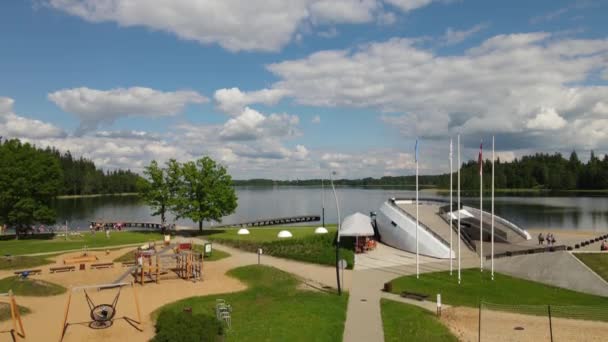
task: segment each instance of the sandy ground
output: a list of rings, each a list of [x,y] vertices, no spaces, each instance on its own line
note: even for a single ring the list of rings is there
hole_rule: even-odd
[[[527,244],[534,245],[538,245],[538,234],[541,233],[545,236],[549,233],[553,234],[556,240],[556,245],[566,245],[573,246],[582,242],[583,241],[598,237],[605,234],[605,232],[578,230],[571,230],[545,229],[536,228],[527,230],[533,239],[527,241]],[[595,242],[595,243],[582,247],[577,250],[586,251],[600,251],[601,242]]]
[[[89,329],[88,324],[76,324],[90,321],[89,310],[83,291],[74,291],[69,312],[68,322],[72,323],[67,330],[64,341],[101,341],[109,340],[148,341],[154,334],[154,327],[149,314],[163,305],[187,297],[240,291],[246,289],[245,285],[225,274],[228,270],[238,266],[238,261],[231,257],[220,261],[204,263],[203,282],[192,282],[179,279],[164,280],[157,284],[135,285],[141,309],[143,333],[136,330],[124,320],[116,320],[112,327],[102,330]],[[67,294],[57,296],[36,298],[37,297],[17,297],[18,304],[30,308],[33,312],[23,317],[27,341],[59,341],[62,330],[63,316],[67,299]],[[63,266],[63,258],[80,255],[80,253],[69,253],[55,258],[57,264],[40,267],[43,273],[32,278],[41,279],[60,284],[66,287],[87,285],[112,283],[127,270],[116,263],[113,269],[90,270],[69,272],[50,274],[48,268],[55,266]],[[126,316],[137,320],[132,287],[123,287],[117,306],[117,317]],[[118,290],[108,290],[98,291],[94,289],[87,291],[95,304],[110,304]],[[108,262],[134,248],[129,247],[119,250],[111,251],[106,255],[104,251],[90,253],[98,256],[99,263]],[[0,331],[11,329],[11,320],[0,324]],[[0,271],[0,279],[14,274],[12,271]],[[9,334],[1,334],[0,340],[11,339]],[[132,277],[128,277],[125,281],[131,281]]]
[[[550,333],[548,317],[534,316],[486,310],[482,310],[482,317],[481,341],[550,341]],[[603,322],[557,318],[552,318],[553,341],[606,341],[608,334],[608,322]],[[458,307],[443,310],[441,319],[461,341],[478,341],[479,317],[479,309]]]

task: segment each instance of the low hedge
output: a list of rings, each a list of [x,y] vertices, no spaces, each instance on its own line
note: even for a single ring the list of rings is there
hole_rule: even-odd
[[[258,248],[262,248],[264,255],[269,255],[289,259],[331,266],[335,265],[335,253],[334,236],[329,234],[322,235],[314,235],[298,238],[262,242],[245,240],[208,237],[209,240],[243,250],[255,253],[257,253]],[[352,269],[354,265],[354,251],[350,248],[345,248],[345,246],[354,246],[344,238],[341,242],[340,257],[344,259],[348,262],[348,269]]]
[[[203,341],[214,342],[218,342],[223,341],[224,330],[222,323],[212,316],[201,314],[195,314],[183,312],[176,312],[168,310],[164,310],[159,315],[155,326],[156,330],[156,336],[150,341],[155,342],[170,342],[174,341],[187,342],[199,342]]]

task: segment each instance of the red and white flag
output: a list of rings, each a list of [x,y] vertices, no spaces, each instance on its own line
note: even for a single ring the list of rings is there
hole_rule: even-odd
[[[482,175],[483,169],[483,165],[482,148],[482,143],[480,143],[480,147],[478,159],[479,167],[479,174]]]

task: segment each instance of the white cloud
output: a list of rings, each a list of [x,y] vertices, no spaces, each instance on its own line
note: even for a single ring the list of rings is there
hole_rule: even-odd
[[[139,26],[170,33],[182,39],[196,41],[202,44],[216,43],[230,51],[278,51],[299,35],[298,29],[311,25],[315,27],[343,23],[356,24],[372,22],[378,16],[379,21],[394,21],[394,15],[387,14],[382,11],[383,0],[274,0],[260,1],[238,0],[208,0],[204,1],[180,0],[43,0],[48,6],[93,23],[106,22],[114,22],[121,26],[128,27]],[[385,0],[405,12],[428,5],[432,0]]]
[[[279,102],[287,93],[285,90],[277,89],[264,89],[256,91],[246,92],[241,91],[239,88],[223,88],[215,91],[214,96],[218,109],[229,115],[239,115],[246,106],[259,103],[267,105],[273,105]]]
[[[39,120],[26,118],[18,115],[13,112],[13,108],[14,100],[7,97],[0,97],[0,136],[7,138],[43,138],[62,137],[67,134],[60,128],[52,124],[43,122]]]
[[[379,5],[378,1],[374,0],[325,0],[323,1],[315,1],[310,4],[310,12],[314,21],[317,21],[323,23],[363,23],[373,21],[373,14]]]
[[[315,115],[312,119],[311,122],[314,124],[319,124],[321,121],[321,119],[319,115]]]
[[[402,10],[407,12],[410,11],[426,6],[433,2],[433,0],[386,0],[386,2],[392,5],[397,7]]]
[[[230,119],[224,125],[219,134],[222,139],[229,140],[251,140],[269,137],[287,137],[296,135],[296,131],[295,127],[300,122],[297,116],[285,114],[272,114],[265,116],[256,110],[246,107],[240,115]]]
[[[338,34],[338,32],[336,28],[334,27],[332,27],[326,31],[320,31],[318,34],[318,36],[325,38],[333,38],[337,36]]]
[[[454,45],[462,42],[471,36],[485,29],[488,25],[484,23],[478,24],[466,30],[456,30],[450,27],[447,28],[445,33],[443,37],[443,41],[444,41],[446,45]]]
[[[203,103],[209,100],[195,91],[182,90],[171,92],[165,92],[145,87],[119,88],[108,90],[99,90],[82,87],[70,89],[64,89],[48,94],[48,98],[63,110],[77,116],[80,120],[79,134],[94,129],[103,123],[112,124],[117,118],[133,115],[153,117],[177,115],[188,103]]]
[[[393,12],[380,12],[377,16],[377,20],[378,24],[388,26],[393,24],[397,21],[397,17],[395,13]]]
[[[556,130],[564,127],[567,125],[567,121],[559,115],[559,113],[553,108],[542,107],[536,116],[527,122],[526,127],[533,130]]]
[[[403,132],[404,136],[421,136],[441,138],[455,132],[472,135],[485,133],[508,134],[503,143],[521,146],[523,141],[528,141],[528,148],[551,146],[552,150],[591,144],[599,148],[608,148],[608,141],[602,140],[603,134],[592,134],[588,137],[568,133],[574,130],[573,126],[564,124],[578,119],[592,127],[605,111],[605,100],[608,96],[608,86],[585,85],[585,81],[604,68],[608,59],[608,39],[569,39],[542,32],[495,36],[461,54],[439,55],[419,47],[413,39],[395,39],[367,44],[351,50],[335,50],[319,51],[301,59],[285,61],[269,65],[268,69],[279,78],[273,88],[285,90],[300,104],[325,107],[361,107],[382,111],[384,121]],[[549,113],[539,114],[539,108],[552,108],[559,116]],[[568,139],[553,141],[555,134],[564,134]],[[532,127],[536,135],[530,138]]]

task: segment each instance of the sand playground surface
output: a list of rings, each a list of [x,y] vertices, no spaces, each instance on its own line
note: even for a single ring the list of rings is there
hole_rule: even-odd
[[[89,315],[90,311],[83,291],[73,291],[68,318],[69,325],[63,341],[105,341],[110,340],[149,341],[154,335],[154,324],[151,320],[151,313],[163,305],[188,297],[233,292],[244,290],[246,286],[239,281],[226,275],[227,270],[240,266],[234,258],[230,257],[222,260],[204,263],[203,280],[198,282],[188,281],[178,278],[161,280],[159,284],[149,282],[143,286],[135,285],[141,310],[142,324],[142,332],[138,331],[125,320],[116,319],[111,327],[104,329],[92,329],[87,325],[91,320]],[[22,317],[26,335],[25,341],[60,341],[63,319],[68,293],[47,297],[33,297],[17,296],[17,303],[30,309],[32,312]],[[48,268],[64,266],[63,259],[80,256],[81,252],[63,254],[55,257],[56,263],[35,268],[42,270],[42,274],[29,276],[34,279],[40,279],[59,284],[67,288],[81,286],[113,283],[129,269],[116,262],[113,268],[99,269],[90,269],[88,263],[86,270],[80,270],[76,263],[76,271],[59,273],[50,273]],[[121,293],[116,308],[116,317],[129,317],[137,320],[137,311],[131,286],[126,286],[121,289]],[[87,292],[95,304],[110,304],[116,295],[117,289],[102,290],[90,289]],[[128,247],[118,250],[112,250],[107,255],[105,251],[89,251],[88,255],[95,255],[99,259],[94,263],[107,263],[135,248]],[[10,330],[13,323],[9,320],[0,323],[0,331]],[[12,276],[14,271],[0,271],[0,278]],[[10,334],[4,332],[0,337],[0,341],[11,340]],[[123,280],[130,283],[134,279],[130,275]]]

